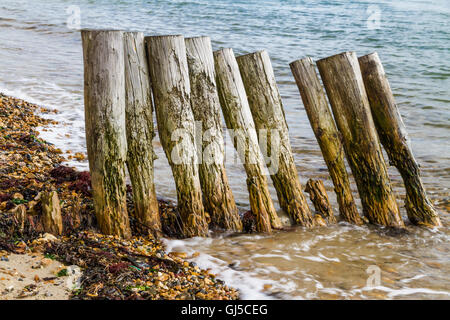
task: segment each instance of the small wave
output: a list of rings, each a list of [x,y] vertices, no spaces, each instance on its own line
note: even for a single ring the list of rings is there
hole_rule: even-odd
[[[387,297],[391,299],[393,298],[406,296],[418,294],[422,294],[442,296],[450,297],[450,292],[430,289],[424,288],[408,288],[395,289],[384,286],[375,286],[373,287],[365,287],[361,289],[362,292],[366,292],[376,290],[387,292]]]
[[[201,269],[211,269],[220,279],[225,281],[228,285],[237,289],[240,291],[242,299],[260,299],[265,300],[272,299],[272,297],[265,293],[261,292],[265,285],[271,285],[275,284],[275,281],[260,279],[244,271],[240,271],[234,270],[228,266],[229,264],[222,260],[205,253],[201,253],[196,257],[187,260],[195,262]],[[191,248],[196,248],[205,244],[205,242],[209,243],[214,240],[210,238],[192,238],[185,240],[179,240],[163,239],[167,252],[177,251],[185,252],[191,256],[196,251]]]

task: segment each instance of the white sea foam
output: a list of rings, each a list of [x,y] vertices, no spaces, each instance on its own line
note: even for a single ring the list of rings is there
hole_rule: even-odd
[[[420,294],[434,295],[439,296],[450,297],[450,293],[447,291],[436,290],[425,288],[414,288],[404,287],[399,289],[395,289],[384,286],[375,286],[373,287],[365,287],[361,289],[361,292],[368,292],[373,290],[377,290],[382,291],[387,293],[387,298],[392,299],[396,297],[402,297],[411,295]]]
[[[188,260],[195,262],[201,269],[211,269],[213,273],[217,275],[219,279],[223,280],[226,284],[239,290],[241,294],[241,299],[261,299],[265,300],[273,298],[263,292],[264,285],[274,285],[276,281],[267,280],[256,277],[248,272],[235,270],[231,269],[225,261],[214,257],[206,253],[201,253],[197,256]],[[167,252],[177,251],[186,252],[190,256],[195,252],[199,252],[202,246],[207,242],[215,241],[210,238],[197,238],[199,237],[183,240],[179,240],[163,239]]]

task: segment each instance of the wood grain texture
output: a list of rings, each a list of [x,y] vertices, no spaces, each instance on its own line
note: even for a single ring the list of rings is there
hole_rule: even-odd
[[[372,117],[357,57],[354,52],[345,52],[340,54],[317,61],[317,65],[327,93],[339,131],[342,135],[344,148],[350,166],[356,182],[362,203],[364,214],[371,223],[398,228],[405,228],[402,220],[383,157],[379,140]]]
[[[359,58],[359,62],[365,87],[369,101],[374,121],[381,141],[388,155],[390,161],[399,171],[403,179],[406,191],[406,198],[405,205],[409,220],[414,224],[418,224],[430,226],[440,226],[441,222],[436,212],[427,196],[420,177],[420,169],[413,155],[406,129],[398,109],[381,61],[376,52]]]
[[[317,180],[309,179],[306,185],[305,192],[309,193],[311,201],[314,205],[316,211],[316,215],[319,214],[328,224],[332,224],[337,222],[335,216],[334,218],[333,210],[323,183],[321,180]]]
[[[215,68],[219,97],[227,128],[233,130],[233,142],[235,147],[244,166],[247,176],[247,184],[251,209],[257,218],[257,230],[260,232],[271,232],[272,228],[281,228],[281,223],[278,217],[268,189],[267,179],[264,173],[264,164],[259,147],[255,126],[252,117],[245,90],[236,60],[232,49],[223,49],[214,52]]]
[[[41,204],[42,208],[42,217],[41,219],[44,231],[51,234],[56,235],[61,235],[63,231],[63,227],[60,201],[58,195],[56,191],[52,191],[48,192],[43,192],[40,197]]]
[[[84,90],[86,135],[87,147],[93,194],[95,212],[100,229],[104,233],[127,238],[131,235],[126,202],[126,183],[125,168],[127,148],[125,126],[125,89],[123,32],[119,31],[87,30],[81,30],[83,47],[84,63]]]
[[[310,123],[321,150],[323,157],[328,168],[329,173],[334,185],[334,190],[336,194],[341,218],[348,222],[360,225],[364,223],[359,215],[351,190],[349,178],[346,168],[344,157],[344,150],[339,133],[337,129],[327,101],[324,89],[320,82],[319,78],[316,71],[314,63],[310,57],[295,61],[290,64],[291,70],[296,82]]]
[[[225,169],[224,141],[222,132],[221,109],[216,85],[213,53],[209,37],[197,37],[185,39],[191,91],[191,104],[195,120],[201,123],[202,134],[197,144],[200,159],[199,170],[205,209],[211,217],[210,226],[227,230],[242,231],[242,225],[231,189],[229,185]]]
[[[154,156],[152,141],[154,136],[153,119],[153,109],[151,92],[150,79],[144,42],[144,35],[140,32],[125,32],[124,37],[125,73],[126,105],[126,128],[128,149],[127,156],[127,165],[132,187],[134,207],[134,213],[139,224],[139,228],[143,232],[149,232],[156,235],[160,234],[161,230],[161,226],[158,203],[155,190],[154,181],[154,168],[153,164]]]
[[[199,174],[197,156],[197,149],[195,141],[195,124],[190,102],[190,86],[184,38],[178,35],[158,36],[146,37],[150,74],[160,140],[172,170],[177,189],[178,209],[183,222],[183,232],[185,237],[208,236],[208,217],[204,209]]]
[[[313,224],[312,215],[303,192],[292,153],[289,136],[288,128],[285,117],[282,102],[269,56],[266,50],[256,52],[237,57],[237,61],[248,99],[250,108],[258,135],[260,145],[268,152],[264,155],[270,159],[269,171],[275,188],[281,208],[289,215],[294,223],[310,228]]]

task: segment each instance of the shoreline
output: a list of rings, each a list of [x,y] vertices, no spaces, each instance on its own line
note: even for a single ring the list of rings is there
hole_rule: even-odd
[[[58,122],[36,115],[36,110],[45,115],[55,112],[23,100],[0,94],[0,124],[1,138],[0,162],[2,166],[0,174],[0,252],[2,256],[17,252],[27,255],[33,254],[50,255],[59,261],[79,266],[85,269],[81,281],[86,285],[69,297],[73,299],[239,299],[239,293],[236,289],[230,288],[207,270],[201,270],[192,262],[188,262],[186,254],[180,253],[166,253],[163,241],[150,236],[144,236],[136,234],[136,225],[132,226],[135,232],[132,239],[123,241],[111,236],[106,236],[96,233],[96,224],[90,192],[90,178],[88,172],[79,172],[72,168],[61,165],[66,159],[62,151],[51,144],[39,138],[38,129]],[[60,200],[65,234],[54,241],[42,242],[37,240],[44,234],[39,217],[39,193],[56,190]],[[161,214],[163,219],[176,219],[173,205],[167,201],[159,200]],[[27,217],[20,227],[17,223],[17,213],[21,210],[27,212]],[[127,196],[131,218],[133,210],[130,191]],[[164,230],[167,235],[176,235],[178,230]],[[83,154],[70,155],[83,161]],[[104,281],[93,281],[94,274]],[[97,252],[108,252],[99,258]],[[22,251],[14,244],[18,243],[23,246]],[[118,282],[110,280],[121,278]]]

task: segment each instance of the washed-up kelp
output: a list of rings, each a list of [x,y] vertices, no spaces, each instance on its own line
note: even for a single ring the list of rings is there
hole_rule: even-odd
[[[238,299],[238,291],[228,287],[220,280],[206,270],[202,270],[193,263],[189,263],[173,253],[166,254],[161,243],[154,239],[139,237],[134,237],[130,240],[122,240],[113,236],[108,236],[87,232],[81,232],[51,243],[47,244],[46,254],[55,256],[60,260],[69,264],[75,264],[85,269],[81,281],[81,288],[73,293],[73,299],[109,299],[113,300],[146,299]]]

